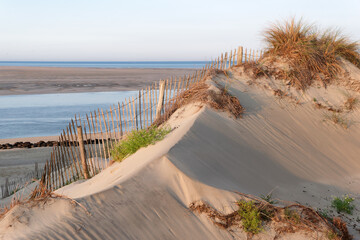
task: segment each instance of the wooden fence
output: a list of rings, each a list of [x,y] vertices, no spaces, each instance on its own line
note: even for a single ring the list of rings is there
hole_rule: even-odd
[[[38,168],[38,163],[35,163],[35,165],[34,170],[28,172],[24,175],[20,177],[16,177],[11,179],[7,178],[6,179],[4,184],[0,185],[0,194],[1,198],[5,198],[11,195],[25,186],[37,180],[42,176],[43,172],[43,170]]]
[[[221,56],[193,74],[182,77],[167,79],[154,84],[150,87],[139,91],[137,95],[111,106],[107,110],[98,109],[83,116],[75,116],[59,136],[59,144],[54,146],[50,157],[46,164],[40,182],[43,190],[38,187],[34,192],[35,196],[45,189],[51,191],[59,188],[79,179],[87,179],[95,175],[108,166],[111,160],[111,149],[131,131],[147,128],[153,124],[155,120],[167,116],[163,114],[175,104],[177,97],[183,92],[203,80],[207,72],[211,69],[225,70],[240,63],[256,61],[263,56],[263,52],[240,48],[221,54]]]

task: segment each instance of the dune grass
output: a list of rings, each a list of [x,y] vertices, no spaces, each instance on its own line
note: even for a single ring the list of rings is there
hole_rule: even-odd
[[[111,151],[111,155],[114,161],[121,161],[127,157],[133,154],[138,150],[143,147],[153,144],[161,140],[171,131],[170,128],[161,128],[151,127],[147,129],[138,130],[138,131],[135,130],[128,134],[126,138],[118,143]]]
[[[311,85],[314,80],[319,80],[326,84],[331,81],[341,69],[341,62],[339,57],[346,59],[360,68],[360,64],[359,43],[350,40],[350,38],[344,35],[338,30],[333,30],[329,29],[324,31],[320,30],[320,28],[313,24],[307,24],[302,19],[298,20],[292,19],[273,24],[263,32],[264,40],[267,45],[266,51],[264,56],[281,58],[290,64],[292,70],[285,74],[289,79],[293,85],[303,89]]]

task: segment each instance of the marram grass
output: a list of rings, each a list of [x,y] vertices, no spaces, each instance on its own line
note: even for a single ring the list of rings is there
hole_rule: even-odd
[[[114,147],[111,151],[111,155],[114,161],[121,161],[127,157],[133,154],[138,150],[143,147],[145,147],[149,145],[154,144],[158,141],[162,140],[171,130],[170,128],[161,128],[151,127],[147,129],[135,130],[129,133],[126,138],[118,143]]]
[[[341,64],[340,57],[349,61],[360,68],[360,63],[359,42],[353,41],[348,37],[344,35],[338,30],[326,29],[328,30],[322,30],[314,24],[308,24],[303,21],[293,18],[286,21],[276,23],[267,28],[263,34],[265,43],[268,45],[264,56],[273,57],[279,57],[289,63],[292,69],[288,74],[293,84],[301,88],[305,88],[311,84],[313,80],[320,80],[327,84],[335,77],[341,68]]]

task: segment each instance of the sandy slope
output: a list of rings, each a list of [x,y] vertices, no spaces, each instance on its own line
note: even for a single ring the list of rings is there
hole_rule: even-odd
[[[178,110],[169,123],[173,127],[178,127],[162,141],[157,144],[141,150],[121,163],[116,163],[89,181],[75,183],[58,190],[57,193],[76,199],[89,213],[78,205],[71,205],[68,200],[52,200],[46,204],[36,204],[31,208],[16,206],[0,223],[0,236],[7,239],[246,239],[246,234],[239,232],[230,232],[220,229],[214,225],[203,215],[194,214],[188,210],[188,206],[192,201],[205,200],[217,209],[225,213],[233,210],[234,202],[238,197],[235,191],[259,195],[272,191],[275,198],[291,201],[295,201],[318,208],[330,208],[332,197],[350,194],[356,198],[357,209],[353,215],[344,216],[358,228],[355,218],[359,216],[360,170],[360,145],[359,110],[349,113],[345,116],[351,123],[349,129],[345,129],[326,120],[327,110],[313,109],[312,96],[321,96],[330,104],[339,104],[343,101],[335,89],[324,90],[315,88],[307,93],[298,93],[299,105],[288,100],[276,98],[268,87],[248,86],[246,78],[234,70],[230,83],[224,75],[220,75],[215,78],[220,84],[227,85],[229,92],[238,97],[247,111],[243,118],[236,120],[223,113],[193,105]],[[307,239],[310,237],[299,234],[283,236],[283,239]],[[253,239],[272,239],[274,233],[259,234]],[[360,238],[359,233],[351,226],[351,233]]]

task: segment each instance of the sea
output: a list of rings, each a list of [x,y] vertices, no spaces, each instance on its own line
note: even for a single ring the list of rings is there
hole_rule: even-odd
[[[78,116],[84,116],[97,109],[109,109],[109,107],[123,101],[127,98],[135,95],[137,91],[120,91],[116,92],[65,93],[55,94],[43,94],[21,95],[14,95],[0,96],[0,139],[29,137],[46,136],[57,136],[68,125],[70,120],[74,118],[75,114]]]
[[[133,61],[108,61],[104,62],[88,61],[45,61],[47,62],[41,61],[0,61],[0,66],[15,66],[38,67],[71,67],[75,68],[79,67],[84,68],[201,68],[210,62],[204,61]]]
[[[71,119],[76,115],[84,116],[86,114],[99,108],[109,109],[109,106],[121,102],[127,98],[136,94],[134,91],[119,91],[117,92],[100,92],[78,93],[44,94],[18,95],[0,96],[0,139],[46,136],[57,136],[67,125]],[[0,66],[58,67],[106,68],[201,68],[209,62],[201,61],[166,61],[138,62],[48,62],[23,61],[21,62],[16,61],[1,61]]]

